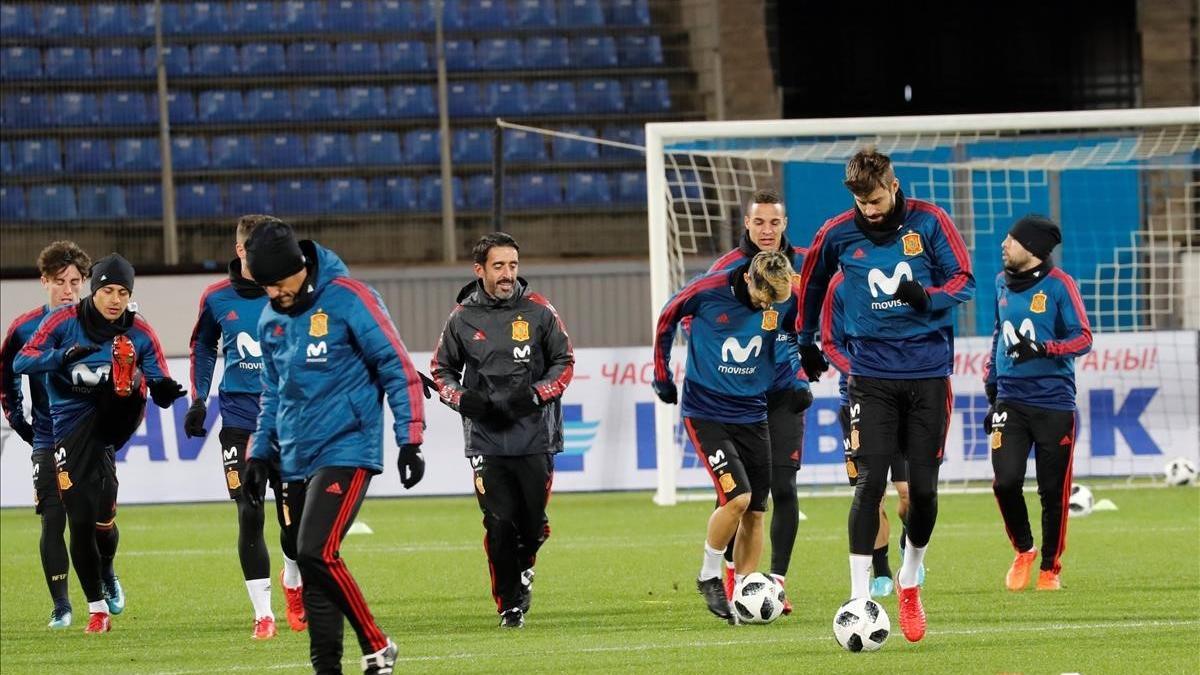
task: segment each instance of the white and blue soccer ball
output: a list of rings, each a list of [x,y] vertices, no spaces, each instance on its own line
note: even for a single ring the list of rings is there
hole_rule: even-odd
[[[841,606],[835,614],[833,621],[833,631],[838,644],[848,651],[854,652],[867,651],[875,651],[881,648],[890,634],[890,620],[883,606],[868,597],[853,599]]]
[[[757,572],[748,575],[735,587],[732,604],[739,622],[753,624],[768,624],[779,618],[782,613],[785,596],[782,588],[766,575]]]
[[[1068,505],[1069,515],[1072,517],[1080,517],[1089,515],[1093,511],[1094,503],[1094,497],[1091,490],[1082,484],[1072,483]]]
[[[1184,486],[1196,483],[1198,473],[1196,465],[1191,460],[1180,457],[1172,460],[1165,465],[1164,469],[1164,473],[1167,484],[1173,486]]]

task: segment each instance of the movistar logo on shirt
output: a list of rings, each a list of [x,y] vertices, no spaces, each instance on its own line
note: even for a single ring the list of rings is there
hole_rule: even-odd
[[[727,338],[722,345],[721,350],[722,364],[718,365],[718,371],[726,374],[745,375],[753,374],[758,366],[737,366],[725,365],[731,361],[741,364],[760,355],[763,342],[762,337],[755,335],[744,346],[737,338],[732,336]]]
[[[902,281],[914,279],[914,274],[911,267],[907,261],[900,261],[890,275],[877,268],[871,269],[868,274],[868,285],[873,299],[882,296],[890,299],[880,302],[871,302],[871,308],[876,310],[893,308],[906,305],[902,301],[891,298],[896,292]]]
[[[1002,329],[1005,345],[1009,347],[1016,345],[1019,341],[1017,336],[1019,331],[1009,320],[1003,322]],[[1020,323],[1019,332],[1030,340],[1036,341],[1037,339],[1035,326],[1030,318],[1026,318]]]
[[[73,388],[76,392],[83,391],[90,391],[91,388],[97,386],[109,377],[111,370],[111,364],[105,364],[97,366],[94,370],[85,364],[76,364],[71,371],[71,377]]]
[[[246,370],[261,370],[262,364],[260,360],[262,356],[261,344],[247,333],[243,331],[236,334],[235,341],[236,349],[241,359],[238,364],[238,368]]]

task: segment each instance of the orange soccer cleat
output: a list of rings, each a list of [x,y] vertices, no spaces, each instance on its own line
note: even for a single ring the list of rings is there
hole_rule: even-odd
[[[1055,591],[1061,589],[1061,582],[1058,574],[1052,570],[1041,570],[1036,583],[1036,590],[1041,591]]]
[[[254,630],[252,635],[252,639],[257,640],[269,640],[277,635],[277,628],[273,617],[268,616],[255,619]]]
[[[906,639],[910,642],[917,642],[924,638],[926,630],[926,617],[920,597],[920,586],[914,586],[910,588],[902,588],[897,581],[896,586],[899,604],[899,621],[901,629]]]
[[[295,632],[300,632],[306,630],[307,626],[307,619],[303,602],[303,594],[302,587],[290,588],[283,583],[284,574],[282,569],[280,575],[280,584],[284,591],[286,603],[286,616],[290,629]]]
[[[106,612],[91,612],[88,624],[85,630],[85,634],[96,634],[111,632],[111,620],[110,615]]]
[[[1030,579],[1032,567],[1037,555],[1037,549],[1034,548],[1026,552],[1017,553],[1006,575],[1005,583],[1008,590],[1016,592],[1024,590],[1028,585]]]
[[[136,367],[136,350],[130,338],[124,335],[118,335],[113,339],[111,376],[113,389],[118,397],[127,397],[133,392]]]

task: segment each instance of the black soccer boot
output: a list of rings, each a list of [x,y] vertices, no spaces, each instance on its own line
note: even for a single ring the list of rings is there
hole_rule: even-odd
[[[518,606],[504,611],[500,616],[499,626],[503,628],[516,629],[523,628],[524,624],[524,615],[522,610]]]
[[[726,620],[732,625],[737,622],[730,608],[730,604],[726,596],[724,586],[720,577],[714,577],[710,579],[697,581],[697,589],[706,601],[708,609],[716,616]]]
[[[398,652],[398,646],[389,638],[386,646],[382,650],[362,656],[362,664],[363,672],[369,675],[392,675]]]

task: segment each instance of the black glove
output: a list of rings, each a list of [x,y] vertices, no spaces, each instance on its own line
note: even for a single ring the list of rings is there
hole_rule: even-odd
[[[268,481],[268,461],[259,458],[251,457],[246,461],[241,478],[243,495],[251,506],[262,506]]]
[[[11,426],[12,430],[22,439],[32,447],[34,438],[34,432],[33,428],[28,421],[23,418],[23,416],[18,415]]]
[[[401,446],[397,466],[402,484],[405,489],[409,489],[418,484],[423,477],[425,470],[425,461],[421,452],[419,444],[405,444]]]
[[[827,360],[819,347],[814,344],[809,344],[805,345],[799,345],[798,349],[802,367],[811,383],[819,381],[819,376],[827,370],[829,366]]]
[[[930,300],[927,292],[919,282],[911,279],[904,279],[898,286],[896,291],[893,295],[893,299],[902,301],[917,311],[922,312],[926,311],[929,306]]]
[[[996,383],[987,383],[985,386],[985,392],[989,406],[994,405],[997,396],[998,386]]]
[[[1014,364],[1018,365],[1034,359],[1048,357],[1045,346],[1041,343],[1030,339],[1022,333],[1017,333],[1016,335],[1018,342],[1007,350],[1007,355],[1013,358]]]
[[[791,391],[790,404],[790,408],[793,413],[801,413],[808,409],[813,404],[813,396],[809,388],[798,388]]]
[[[516,391],[509,395],[506,401],[508,409],[512,414],[514,418],[520,418],[532,415],[540,409],[539,399],[535,391],[531,388],[524,388]]]
[[[653,389],[657,397],[663,402],[669,404],[678,404],[678,391],[674,381],[661,381],[655,380],[652,384]]]
[[[205,401],[201,399],[196,399],[189,408],[185,416],[184,423],[184,428],[186,436],[191,437],[201,437],[205,436],[207,432],[204,427],[207,413]]]
[[[478,420],[491,412],[492,407],[490,401],[483,395],[475,391],[467,389],[463,392],[459,400],[458,405],[459,412],[464,416],[469,418]]]
[[[88,356],[89,355],[99,351],[100,347],[96,345],[88,345],[76,344],[67,349],[63,355],[63,365],[73,363]]]
[[[422,383],[424,397],[428,400],[432,398],[432,396],[438,393],[439,389],[435,381],[423,373],[418,372]]]
[[[152,382],[149,386],[153,402],[161,408],[166,409],[170,408],[172,404],[175,400],[184,396],[185,391],[182,385],[169,377]]]
[[[983,420],[983,427],[986,433],[990,435],[992,431],[992,424],[993,416],[996,412],[997,408],[993,402],[988,409]]]

